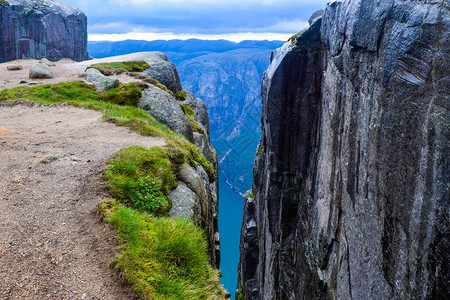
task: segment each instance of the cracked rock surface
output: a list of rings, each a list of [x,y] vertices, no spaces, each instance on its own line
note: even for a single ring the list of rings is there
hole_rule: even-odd
[[[255,161],[253,188],[254,200],[246,197],[242,230],[238,289],[243,292],[245,299],[447,299],[449,277],[449,169],[450,29],[450,8],[447,1],[349,0],[329,3],[321,19],[315,19],[308,30],[272,54],[272,62],[263,79],[262,95],[263,101],[261,150]]]

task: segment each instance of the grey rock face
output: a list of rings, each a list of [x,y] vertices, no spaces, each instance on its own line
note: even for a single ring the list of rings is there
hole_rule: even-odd
[[[194,119],[204,128],[205,132],[206,132],[208,136],[210,132],[209,127],[209,120],[207,110],[205,103],[201,100],[195,97],[194,94],[188,91],[183,91],[186,92],[186,98],[184,101],[180,102],[185,105],[189,105],[194,111]]]
[[[246,198],[241,241],[238,288],[250,299],[448,299],[449,261],[449,139],[450,59],[450,9],[445,1],[334,1],[328,5],[322,19],[316,20],[307,31],[298,36],[294,46],[287,45],[273,56],[272,63],[265,75],[262,88],[263,104],[261,150],[255,161],[253,185],[254,204]],[[248,262],[256,257],[256,271]]]
[[[87,19],[83,12],[71,6],[53,1],[49,0],[31,1],[33,0],[8,0],[10,5],[6,6],[0,5],[0,62],[3,62],[18,59],[41,58],[45,57],[52,61],[56,61],[62,58],[70,58],[74,60],[79,61],[88,59],[87,48]]]
[[[38,79],[53,78],[53,73],[51,69],[47,64],[42,63],[38,62],[40,63],[35,63],[31,65],[29,75],[30,78],[34,79]]]
[[[90,68],[86,70],[86,81],[91,84],[93,84],[97,90],[102,91],[103,91],[114,88],[119,86],[119,80],[115,78],[111,78],[104,75],[99,71],[98,70],[93,68]]]
[[[173,203],[173,205],[170,211],[170,215],[173,217],[194,219],[200,217],[199,209],[198,204],[199,206],[199,200],[196,194],[183,183],[178,181],[178,186],[169,196]]]
[[[215,160],[216,154],[214,150],[211,146],[211,145],[204,135],[196,132],[194,132],[194,142],[201,150],[203,155],[208,161],[214,165],[216,162]]]
[[[141,73],[157,80],[161,83],[165,85],[168,89],[175,93],[182,90],[182,88],[177,70],[172,62],[168,59],[166,55],[161,52],[146,52],[142,54],[142,60],[145,60],[150,66],[150,68]]]
[[[172,95],[157,87],[152,85],[150,85],[147,89],[143,91],[143,95],[138,106],[148,111],[155,119],[169,127],[170,129],[179,133],[186,137],[189,141],[194,142],[193,133],[190,122],[182,110],[176,99]]]
[[[200,165],[195,169],[187,164],[181,166],[178,178],[179,184],[176,190],[173,191],[170,196],[173,202],[173,206],[171,210],[171,215],[177,217],[181,216],[190,218],[198,225],[204,229],[208,243],[209,254],[211,259],[211,263],[218,268],[220,263],[220,241],[218,229],[218,201],[217,194],[218,190],[217,181],[210,183],[208,176]]]

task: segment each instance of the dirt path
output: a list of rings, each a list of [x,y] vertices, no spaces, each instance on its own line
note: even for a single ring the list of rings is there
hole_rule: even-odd
[[[102,171],[105,167],[104,161],[120,150],[132,145],[140,145],[148,147],[165,145],[161,138],[143,137],[103,120],[100,113],[64,105],[52,106],[39,106],[31,104],[0,103],[0,128],[4,129],[0,135],[0,299],[133,299],[135,295],[130,288],[110,266],[110,262],[117,254],[117,246],[111,230],[95,215],[95,207],[98,202],[109,197],[103,185]]]

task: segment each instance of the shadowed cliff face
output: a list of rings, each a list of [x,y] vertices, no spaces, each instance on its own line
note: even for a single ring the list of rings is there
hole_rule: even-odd
[[[261,150],[255,161],[253,188],[254,199],[245,198],[238,286],[247,299],[417,299],[444,298],[448,297],[449,263],[448,216],[449,148],[449,82],[450,8],[446,1],[349,1],[336,1],[328,5],[322,18],[315,21],[308,30],[298,36],[294,46],[289,43],[273,54],[272,62],[264,76],[262,92],[263,104]]]
[[[87,19],[83,12],[68,5],[48,0],[35,1],[27,0],[9,0],[0,4],[0,62],[8,61],[18,59],[41,58],[45,57],[52,61],[56,61],[62,58],[70,58],[74,60],[79,61],[88,59],[87,48]]]

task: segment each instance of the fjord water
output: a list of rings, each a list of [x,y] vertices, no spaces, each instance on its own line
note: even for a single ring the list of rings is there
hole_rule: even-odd
[[[234,299],[234,294],[237,283],[237,271],[239,256],[239,252],[240,232],[242,219],[243,205],[243,198],[226,183],[224,176],[219,176],[219,228],[221,239],[221,260],[220,269],[223,275],[221,279],[221,282]]]

